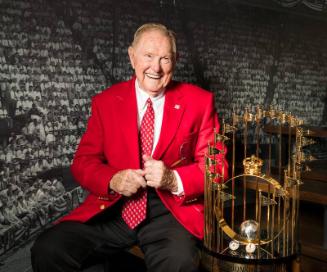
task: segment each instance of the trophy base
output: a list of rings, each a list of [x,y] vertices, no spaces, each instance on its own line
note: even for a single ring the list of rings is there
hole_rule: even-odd
[[[202,251],[201,262],[201,266],[205,271],[216,272],[300,272],[300,267],[298,258],[295,256],[291,258],[287,258],[282,260],[283,261],[278,260],[270,262],[266,264],[262,263],[254,263],[256,262],[246,263],[238,260],[232,261],[234,260],[227,260],[210,255]]]

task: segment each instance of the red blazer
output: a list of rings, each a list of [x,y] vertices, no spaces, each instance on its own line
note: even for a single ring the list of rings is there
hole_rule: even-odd
[[[74,220],[84,222],[91,218],[105,209],[109,208],[123,196],[116,193],[109,195],[108,190],[109,183],[112,177],[117,171],[125,169],[140,169],[140,154],[138,140],[137,107],[134,78],[128,81],[117,84],[95,96],[92,101],[92,109],[86,131],[82,138],[74,158],[71,168],[73,175],[83,188],[90,192],[85,201],[62,220]],[[184,187],[184,196],[178,197],[165,190],[157,190],[158,195],[164,204],[184,227],[195,236],[202,239],[204,226],[204,208],[203,204],[204,184],[204,154],[207,149],[208,141],[213,141],[213,128],[220,129],[214,107],[214,99],[213,94],[191,84],[171,82],[165,93],[165,102],[161,133],[156,147],[153,154],[154,159],[161,160],[168,166],[173,166],[180,176]]]

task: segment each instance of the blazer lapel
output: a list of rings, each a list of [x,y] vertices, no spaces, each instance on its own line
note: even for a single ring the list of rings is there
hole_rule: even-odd
[[[125,150],[128,150],[128,154],[126,154],[126,159],[129,163],[130,167],[136,168],[140,168],[140,156],[138,136],[137,117],[137,105],[135,89],[135,78],[134,78],[128,82],[128,87],[126,90],[122,90],[121,94],[116,96],[117,102],[117,108],[116,112],[119,112],[118,120],[120,120],[118,129],[121,130],[122,139],[126,147]]]
[[[165,101],[163,119],[162,124],[161,131],[158,143],[155,149],[153,156],[156,160],[160,159],[172,141],[181,122],[182,117],[185,110],[185,104],[182,98],[183,98],[182,94],[176,89],[173,87],[167,90],[165,96]]]

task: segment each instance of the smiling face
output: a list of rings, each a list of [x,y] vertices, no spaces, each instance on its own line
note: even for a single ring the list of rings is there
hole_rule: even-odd
[[[137,43],[128,48],[128,52],[132,66],[135,72],[140,88],[147,92],[150,96],[154,97],[161,93],[171,80],[175,64],[175,55],[173,52],[172,44],[170,38],[167,36],[160,30],[149,30],[141,34],[141,35]]]

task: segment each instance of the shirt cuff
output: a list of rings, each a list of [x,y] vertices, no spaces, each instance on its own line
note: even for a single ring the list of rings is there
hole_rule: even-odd
[[[184,190],[183,186],[182,181],[177,171],[175,170],[173,170],[173,172],[175,176],[177,183],[177,191],[175,192],[173,192],[171,193],[177,196],[183,196],[184,194]]]

